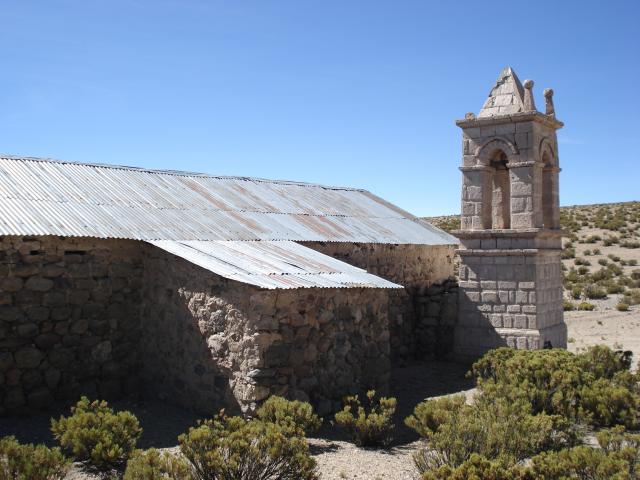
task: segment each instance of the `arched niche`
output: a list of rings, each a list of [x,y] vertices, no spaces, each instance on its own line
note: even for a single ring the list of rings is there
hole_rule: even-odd
[[[491,229],[510,229],[510,207],[511,203],[510,184],[509,170],[507,165],[508,163],[508,158],[506,154],[503,150],[498,149],[494,151],[489,163],[491,176]]]
[[[547,229],[554,229],[559,228],[559,201],[557,187],[557,180],[558,170],[556,157],[551,147],[547,142],[543,142],[541,151],[542,151],[541,161],[542,165],[542,215],[543,227]]]

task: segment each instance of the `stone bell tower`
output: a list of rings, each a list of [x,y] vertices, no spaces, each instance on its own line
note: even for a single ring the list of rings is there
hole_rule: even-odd
[[[462,129],[463,140],[461,229],[453,233],[461,240],[460,261],[460,316],[455,336],[455,352],[462,357],[475,357],[497,346],[509,346],[521,349],[536,349],[552,347],[566,347],[566,328],[563,318],[561,256],[561,233],[559,221],[559,169],[556,131],[564,125],[555,118],[552,89],[545,89],[545,114],[536,110],[533,94],[533,81],[527,80],[522,85],[512,68],[508,67],[502,71],[479,115],[469,114],[455,123]]]

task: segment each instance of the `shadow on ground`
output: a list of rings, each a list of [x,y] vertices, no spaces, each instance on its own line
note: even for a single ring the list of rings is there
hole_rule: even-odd
[[[427,398],[461,392],[473,388],[473,381],[464,378],[469,366],[448,362],[429,361],[394,369],[391,382],[390,394],[398,399],[398,408],[396,418],[396,432],[394,446],[403,445],[419,439],[416,433],[404,425],[403,420],[412,412],[415,405]],[[142,401],[123,400],[110,403],[115,410],[130,410],[139,420],[143,429],[143,434],[138,444],[139,448],[165,448],[177,446],[177,436],[196,424],[198,418],[202,417],[188,410],[157,401]],[[13,434],[20,442],[55,444],[50,431],[50,418],[69,414],[69,408],[59,406],[49,411],[29,416],[0,418],[0,437]],[[330,419],[325,417],[325,426],[313,436],[330,440],[346,440],[346,436],[335,427],[328,424]],[[322,447],[331,450],[331,445]]]

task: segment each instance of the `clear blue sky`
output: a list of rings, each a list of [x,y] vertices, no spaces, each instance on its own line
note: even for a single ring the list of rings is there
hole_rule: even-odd
[[[542,88],[553,87],[558,118],[567,124],[560,132],[561,204],[640,200],[640,4],[637,0],[512,2],[399,0],[289,0],[220,1],[206,0],[0,0],[0,152],[81,161],[295,180],[365,188],[420,216],[459,212],[460,132],[453,122],[470,110],[477,113],[502,67],[512,65],[521,79],[534,78],[538,105],[543,107]]]

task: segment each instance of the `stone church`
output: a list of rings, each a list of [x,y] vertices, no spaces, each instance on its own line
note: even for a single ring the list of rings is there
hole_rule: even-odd
[[[520,83],[513,71],[505,68],[480,113],[457,122],[463,131],[462,224],[455,237],[364,190],[300,183],[8,156],[0,156],[0,414],[24,413],[60,402],[74,402],[80,394],[105,398],[141,393],[210,414],[222,406],[231,411],[252,411],[260,401],[274,394],[311,401],[322,415],[338,407],[341,396],[367,388],[387,389],[392,366],[431,356],[469,359],[499,344],[529,349],[565,345],[566,335],[562,318],[556,129],[563,125],[555,118],[551,90],[545,90],[546,113],[535,110],[531,82]],[[460,255],[459,288],[454,269],[456,252]]]

